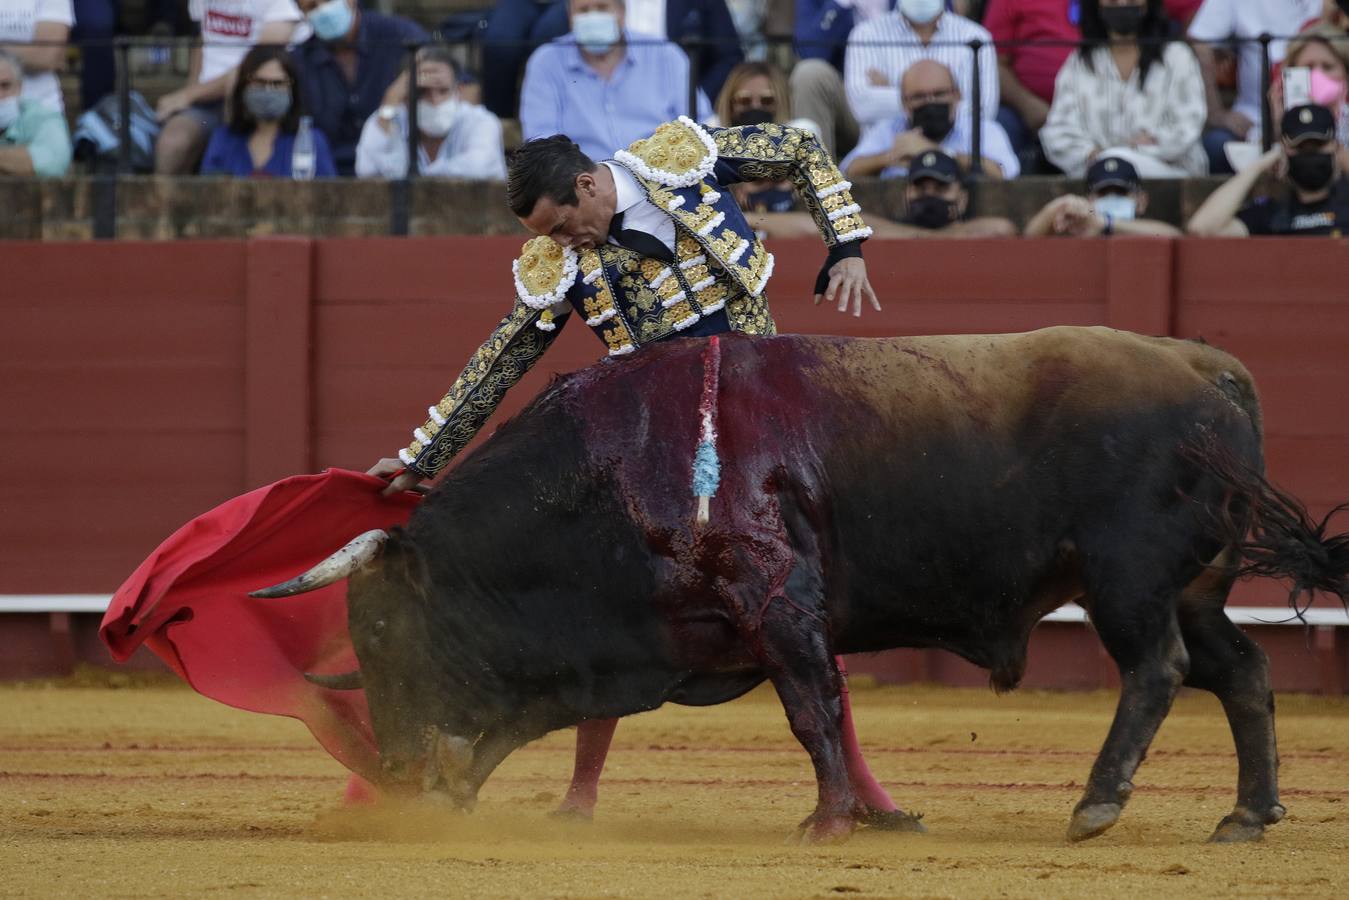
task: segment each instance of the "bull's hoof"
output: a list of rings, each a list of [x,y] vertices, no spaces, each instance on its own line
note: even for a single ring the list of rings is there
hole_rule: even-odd
[[[855,828],[855,820],[849,815],[824,815],[817,813],[808,817],[799,826],[796,837],[797,842],[804,845],[839,844],[847,841],[851,836]]]
[[[1113,803],[1101,803],[1080,808],[1074,812],[1067,834],[1068,841],[1079,842],[1101,834],[1116,824],[1122,811],[1122,805]]]
[[[1239,821],[1228,817],[1223,820],[1207,841],[1211,843],[1235,843],[1262,841],[1265,825]]]
[[[927,833],[927,828],[921,823],[922,813],[906,813],[902,810],[884,811],[869,807],[857,818],[858,824],[878,830],[886,831],[920,833]]]

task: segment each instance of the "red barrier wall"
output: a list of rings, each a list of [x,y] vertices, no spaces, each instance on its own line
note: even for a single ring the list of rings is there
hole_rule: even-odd
[[[165,535],[212,504],[285,475],[331,465],[361,468],[398,449],[511,303],[510,266],[519,238],[443,238],[0,244],[0,385],[0,445],[8,462],[0,474],[0,593],[110,592]],[[824,253],[815,241],[778,242],[771,297],[780,330],[868,335],[1025,330],[1052,324],[1095,324],[1207,339],[1234,352],[1252,369],[1263,392],[1271,473],[1320,512],[1349,497],[1341,462],[1349,457],[1349,413],[1339,394],[1349,382],[1349,244],[1332,240],[1165,241],[1117,239],[1106,241],[871,242],[867,262],[885,310],[855,318],[812,305],[809,294]],[[548,356],[509,397],[502,414],[518,410],[552,375],[595,361],[602,348],[583,325],[573,321]],[[1244,587],[1240,601],[1274,606],[1284,601],[1277,585]]]

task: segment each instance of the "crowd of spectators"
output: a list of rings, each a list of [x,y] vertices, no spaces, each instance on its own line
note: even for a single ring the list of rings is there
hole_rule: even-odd
[[[465,30],[463,14],[431,31],[407,17],[365,8],[359,0],[150,0],[149,16],[165,23],[191,19],[196,41],[180,84],[160,93],[152,106],[153,170],[160,173],[301,178],[340,176],[398,178],[415,169],[428,177],[503,179],[508,144],[563,132],[593,158],[603,158],[682,113],[718,125],[788,122],[811,129],[850,177],[907,177],[905,220],[882,225],[882,234],[960,236],[1010,234],[1006,220],[970,218],[969,181],[1058,173],[1086,182],[1086,193],[1060,196],[1031,219],[1027,235],[1172,234],[1177,226],[1148,220],[1142,180],[1237,172],[1187,224],[1199,234],[1288,233],[1335,232],[1349,152],[1349,0],[795,0],[787,21],[768,0],[502,0],[480,11]],[[80,114],[105,116],[116,73],[117,0],[0,0],[0,174],[61,175],[71,166],[72,144],[61,75],[78,59]],[[787,184],[756,184],[736,193],[765,234],[794,234],[812,227]],[[1284,197],[1242,207],[1251,192]],[[468,45],[437,41],[450,34],[472,38]]]

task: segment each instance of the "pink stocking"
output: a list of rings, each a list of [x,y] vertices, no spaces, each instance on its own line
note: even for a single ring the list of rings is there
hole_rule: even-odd
[[[883,812],[893,812],[899,808],[873,775],[862,755],[855,729],[850,703],[846,669],[843,658],[839,655],[835,660],[842,678],[841,698],[843,717],[841,729],[846,771],[854,791],[860,800],[871,809]]]
[[[597,800],[598,783],[617,724],[618,719],[596,719],[581,722],[578,726],[573,777],[565,798],[559,806],[558,813],[578,814],[587,818],[591,817]]]

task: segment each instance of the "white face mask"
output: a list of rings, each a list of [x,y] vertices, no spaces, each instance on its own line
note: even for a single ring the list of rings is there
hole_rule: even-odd
[[[583,49],[596,54],[605,52],[618,42],[620,34],[617,18],[614,13],[606,11],[594,11],[575,14],[572,21],[573,33],[577,42]]]
[[[6,131],[17,121],[19,114],[19,98],[17,94],[16,95],[0,99],[0,132]]]
[[[419,102],[417,107],[418,129],[423,133],[433,137],[443,137],[449,133],[460,116],[463,104],[458,98],[451,97],[439,104],[433,104],[424,100]]]
[[[944,11],[945,5],[944,0],[898,0],[898,6],[902,14],[910,21],[917,24],[926,24],[931,22],[935,19]]]
[[[1099,196],[1093,200],[1093,207],[1098,216],[1103,218],[1109,216],[1116,221],[1126,221],[1136,219],[1137,201],[1133,196],[1115,194]]]

